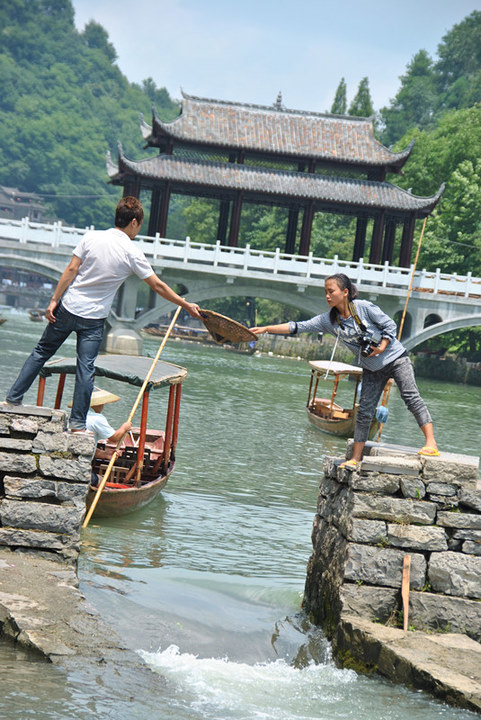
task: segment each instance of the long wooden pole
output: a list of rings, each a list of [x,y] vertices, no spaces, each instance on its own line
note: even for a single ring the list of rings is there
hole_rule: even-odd
[[[427,216],[423,223],[422,229],[418,243],[416,255],[414,263],[407,295],[398,333],[398,338],[400,341],[401,337],[403,328],[411,292],[416,268],[420,252],[421,245],[427,221]]]
[[[178,316],[182,308],[179,306],[176,311],[157,353],[154,359],[136,399],[128,418],[128,422],[132,422],[134,416],[152,374],[169,336],[176,322]],[[117,452],[122,444],[127,430],[118,441],[104,475],[100,483],[96,493],[82,526],[83,528],[87,527],[107,481],[117,457]]]
[[[411,276],[405,303],[398,331],[398,339],[400,342],[404,324],[413,283],[415,273],[423,237],[427,221],[427,217],[425,217],[418,243],[417,250]],[[386,384],[383,396],[382,404],[385,408],[387,406],[391,387],[392,385],[392,379]],[[379,442],[384,423],[381,423],[378,430],[377,442]]]

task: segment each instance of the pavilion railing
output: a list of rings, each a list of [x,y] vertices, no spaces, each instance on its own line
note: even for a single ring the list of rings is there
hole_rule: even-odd
[[[160,264],[164,267],[188,266],[190,270],[203,269],[213,273],[236,276],[265,277],[298,284],[300,288],[314,284],[318,285],[321,279],[338,272],[343,272],[364,290],[368,287],[408,289],[413,269],[393,266],[388,263],[377,264],[339,260],[337,254],[332,258],[318,258],[313,256],[312,252],[305,256],[282,253],[279,248],[274,251],[256,250],[247,245],[242,248],[224,246],[218,241],[214,243],[193,243],[189,237],[183,240],[161,238],[158,234],[154,237],[138,236],[135,241],[154,265]],[[82,235],[94,227],[78,228],[66,226],[59,222],[51,224],[32,222],[27,218],[16,220],[0,218],[0,240],[14,240],[24,244],[36,243],[58,248],[62,246],[73,247],[78,243]],[[481,278],[473,277],[470,272],[465,276],[443,273],[438,269],[434,272],[423,269],[414,273],[413,291],[468,297],[481,298]]]

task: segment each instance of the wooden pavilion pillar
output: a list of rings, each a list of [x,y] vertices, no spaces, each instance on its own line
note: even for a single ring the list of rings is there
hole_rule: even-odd
[[[355,240],[353,254],[353,261],[358,262],[364,256],[366,236],[367,224],[368,220],[367,216],[362,214],[357,217],[356,231],[355,236]]]
[[[396,223],[395,219],[391,217],[386,222],[385,230],[384,235],[384,240],[382,254],[382,263],[389,262],[387,263],[392,264],[393,257],[393,253],[396,229]]]
[[[369,263],[376,264],[380,264],[381,254],[382,240],[385,222],[385,211],[383,210],[375,217],[369,258]]]
[[[413,212],[404,220],[403,232],[401,242],[401,246],[399,260],[400,267],[409,267],[411,263],[411,257],[414,233],[416,216]]]
[[[308,205],[304,209],[299,251],[299,255],[303,255],[307,256],[309,254],[311,233],[314,214],[314,201],[310,201]]]
[[[218,222],[217,239],[221,242],[222,246],[226,244],[227,231],[229,215],[230,207],[230,201],[228,200],[221,199],[220,202],[219,218]]]
[[[162,192],[160,187],[156,185],[153,189],[151,195],[151,207],[149,219],[148,230],[148,235],[151,237],[155,236],[159,224],[159,220],[161,203]]]
[[[171,191],[171,184],[169,180],[164,185],[162,191],[160,203],[159,216],[158,220],[157,231],[161,237],[165,237],[166,235],[168,215]]]
[[[219,208],[219,216],[217,234],[217,240],[219,240],[222,245],[226,245],[227,231],[229,219],[230,205],[231,205],[230,200],[221,198]],[[243,164],[244,157],[240,153],[230,152],[228,159],[228,163],[234,164],[237,162]]]
[[[285,253],[294,254],[295,250],[295,246],[297,231],[299,212],[299,208],[290,208],[289,210],[286,236],[285,249]]]
[[[232,210],[230,227],[228,245],[232,247],[238,247],[238,239],[240,224],[240,220],[243,198],[244,191],[240,190],[237,194],[233,204]]]
[[[140,192],[141,186],[140,181],[140,177],[136,175],[128,175],[124,180],[123,197],[132,196],[138,198],[140,197]]]

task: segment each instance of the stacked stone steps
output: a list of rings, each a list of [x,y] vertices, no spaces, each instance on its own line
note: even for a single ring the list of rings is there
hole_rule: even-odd
[[[86,497],[91,477],[91,459],[95,445],[94,438],[83,433],[67,433],[67,417],[64,411],[44,407],[28,406],[14,406],[0,402],[0,545],[15,549],[28,549],[51,553],[68,562],[76,563],[80,549],[80,527],[85,514]]]
[[[372,635],[379,636],[374,644],[379,650],[379,662],[374,669],[398,681],[392,663],[381,663],[387,652],[383,637],[387,629],[403,634],[403,606],[401,592],[404,556],[410,555],[409,629],[417,636],[416,644],[422,648],[422,637],[443,634],[462,633],[478,643],[481,639],[481,492],[479,481],[479,458],[443,452],[439,457],[420,457],[415,448],[367,442],[364,457],[355,473],[339,467],[345,458],[326,457],[312,533],[313,552],[308,564],[303,606],[315,623],[322,625],[339,658],[355,658],[362,665],[373,649]],[[457,702],[472,708],[481,708],[481,680],[480,676],[476,698],[472,699],[452,687],[450,691]],[[432,675],[425,686],[436,694],[439,681]],[[352,456],[352,441],[348,441],[346,457]],[[430,676],[428,671],[411,677]]]
[[[391,621],[402,608],[400,592],[404,554],[411,556],[409,625],[419,629],[440,630],[448,628],[481,640],[481,496],[479,484],[479,458],[443,452],[439,457],[420,457],[414,448],[367,442],[365,455],[358,471],[352,472],[338,468],[344,458],[326,458],[313,531],[314,555],[310,558],[304,603],[321,623],[346,613],[381,622]],[[353,443],[349,441],[346,456],[350,456]]]

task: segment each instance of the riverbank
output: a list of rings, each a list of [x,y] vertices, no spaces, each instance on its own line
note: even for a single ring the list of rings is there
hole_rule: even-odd
[[[151,699],[159,693],[159,678],[144,662],[140,655],[129,649],[111,626],[107,625],[79,590],[76,572],[59,562],[38,554],[15,552],[7,548],[0,548],[0,623],[3,637],[71,672],[75,670],[92,676],[103,685],[107,685],[108,676],[113,673],[124,682],[126,696],[147,693]],[[418,631],[408,633],[354,616],[344,615],[336,631],[336,651],[344,666],[363,673],[379,673],[398,683],[424,690],[450,704],[481,712],[481,645],[464,635],[452,633],[430,634]]]
[[[264,335],[259,337],[256,346],[257,352],[283,357],[307,360],[326,360],[330,359],[335,341],[330,337],[324,337],[321,342],[313,335],[306,334],[298,337],[294,337],[275,335]],[[417,376],[450,382],[481,386],[481,363],[469,363],[465,359],[449,355],[442,357],[420,353],[411,355]],[[345,348],[337,346],[335,360],[340,362],[353,363],[353,354]]]
[[[85,687],[91,686],[91,705],[99,710],[88,717],[106,717],[99,708],[103,707],[110,716],[112,697],[111,687],[122,683],[123,697],[116,700],[116,717],[125,717],[123,705],[130,706],[134,698],[149,697],[149,705],[162,701],[159,678],[144,662],[140,655],[126,645],[111,626],[104,622],[95,608],[89,604],[78,588],[76,569],[41,553],[16,551],[0,546],[0,631],[2,642],[9,642],[28,651],[32,658],[39,658],[55,665],[64,672],[81,678]]]

